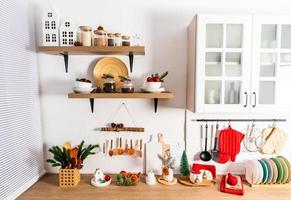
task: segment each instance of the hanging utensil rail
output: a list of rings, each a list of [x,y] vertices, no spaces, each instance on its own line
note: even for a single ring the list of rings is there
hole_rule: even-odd
[[[285,122],[288,120],[286,119],[194,119],[190,121],[205,122],[273,122],[271,121],[276,122]]]

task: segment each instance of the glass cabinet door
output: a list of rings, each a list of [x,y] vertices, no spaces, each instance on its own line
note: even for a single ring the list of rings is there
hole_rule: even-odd
[[[197,112],[248,112],[247,103],[250,79],[249,75],[250,67],[251,31],[252,18],[248,15],[198,15],[197,31],[196,62],[196,108]]]
[[[281,107],[284,110],[282,106],[282,100],[277,98],[286,92],[286,86],[283,86],[282,78],[287,76],[281,73],[284,69],[288,73],[287,69],[291,67],[291,24],[288,24],[288,18],[280,16],[271,17],[258,15],[254,17],[254,35],[253,62],[252,93],[251,99],[252,109],[255,112],[273,112],[271,113],[280,112]],[[284,67],[288,68],[283,69]]]
[[[236,108],[234,106],[241,108],[246,104],[246,97],[243,98],[245,89],[242,85],[247,86],[249,81],[247,81],[244,75],[248,70],[243,69],[244,63],[242,58],[244,54],[243,48],[244,24],[236,23],[216,23],[218,24],[210,23],[206,25],[205,41],[206,40],[204,75],[204,104],[208,106],[214,106],[226,109],[222,107]]]

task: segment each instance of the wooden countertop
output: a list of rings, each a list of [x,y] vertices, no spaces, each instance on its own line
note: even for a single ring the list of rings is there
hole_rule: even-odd
[[[58,199],[67,200],[80,199],[85,200],[92,199],[129,200],[140,199],[163,200],[177,200],[181,199],[186,200],[194,199],[207,200],[238,199],[261,200],[289,200],[291,196],[291,185],[257,186],[252,188],[245,184],[244,183],[245,195],[243,196],[239,196],[223,193],[219,191],[220,182],[218,177],[218,182],[213,187],[188,187],[178,183],[173,186],[166,186],[158,183],[153,186],[149,186],[144,183],[143,180],[136,186],[117,186],[115,183],[116,175],[112,176],[114,181],[110,186],[102,188],[96,188],[90,185],[90,180],[93,175],[81,175],[81,181],[77,187],[73,188],[62,188],[58,187],[58,175],[48,174],[42,178],[28,190],[19,197],[19,199],[27,199],[31,200],[35,199],[39,200],[48,199]]]

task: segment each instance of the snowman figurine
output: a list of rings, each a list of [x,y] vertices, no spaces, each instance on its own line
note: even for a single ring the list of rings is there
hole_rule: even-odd
[[[155,185],[156,183],[156,179],[155,175],[153,171],[149,171],[147,174],[146,179],[146,184],[151,185]]]

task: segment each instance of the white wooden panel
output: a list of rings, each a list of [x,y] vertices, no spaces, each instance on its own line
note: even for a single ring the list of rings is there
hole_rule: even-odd
[[[29,22],[30,19],[27,0],[0,0],[0,34],[1,38],[0,43],[0,150],[1,154],[0,161],[0,199],[14,199],[36,181],[44,173],[43,160],[42,141],[40,124],[38,78],[36,60],[36,55],[34,49],[34,41],[33,30],[30,29]]]

